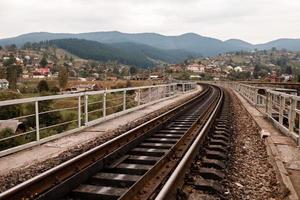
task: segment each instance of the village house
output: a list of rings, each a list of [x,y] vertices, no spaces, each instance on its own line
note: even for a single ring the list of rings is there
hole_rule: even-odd
[[[49,77],[51,76],[50,69],[48,68],[37,68],[33,73],[33,78],[42,78]]]
[[[237,72],[242,72],[244,70],[239,66],[238,66],[234,68],[234,71]]]
[[[175,65],[172,65],[168,68],[173,72],[178,72],[182,71],[182,66],[178,64],[173,64]]]
[[[9,85],[9,82],[5,79],[0,79],[0,89],[8,89]]]
[[[117,81],[119,79],[115,76],[110,76],[106,78],[108,79],[106,80],[113,81]]]
[[[205,67],[202,65],[196,64],[198,63],[194,63],[192,64],[187,66],[187,70],[197,73],[204,73],[205,71]]]

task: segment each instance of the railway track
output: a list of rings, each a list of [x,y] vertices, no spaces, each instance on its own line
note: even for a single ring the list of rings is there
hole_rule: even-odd
[[[230,107],[230,97],[228,93],[224,92],[224,99],[221,111],[219,113],[210,130],[204,143],[200,145],[204,148],[201,148],[198,155],[193,161],[192,165],[187,169],[180,169],[185,173],[184,184],[180,189],[177,195],[182,197],[180,199],[223,199],[227,199],[223,181],[226,174],[225,174],[228,162],[228,155],[231,147],[230,142],[232,138],[232,113]],[[162,191],[161,193],[167,193]]]
[[[173,173],[178,173],[178,167],[185,159],[192,159],[200,148],[199,144],[203,142],[208,131],[221,106],[223,98],[223,92],[218,88],[214,86],[204,86],[204,90],[200,95],[173,109],[123,134],[60,165],[5,192],[0,195],[0,199],[126,199],[130,200],[135,199],[154,199],[159,192],[163,200],[177,193],[166,189],[166,186],[170,186],[168,178],[173,176]],[[173,190],[180,183],[180,179],[185,175],[181,171],[171,184]],[[189,160],[181,169],[185,169],[193,160]],[[160,191],[168,191],[167,196],[161,195]]]

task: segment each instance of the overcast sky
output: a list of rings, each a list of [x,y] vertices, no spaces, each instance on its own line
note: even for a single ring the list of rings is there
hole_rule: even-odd
[[[131,33],[142,32],[155,32],[167,35],[177,35],[189,32],[194,32],[201,35],[217,38],[223,40],[234,38],[239,38],[254,43],[259,43],[281,38],[300,38],[300,0],[186,0],[0,0],[0,38],[11,37],[25,33],[38,31],[57,32],[70,32],[74,33],[100,31],[110,31],[114,30]]]

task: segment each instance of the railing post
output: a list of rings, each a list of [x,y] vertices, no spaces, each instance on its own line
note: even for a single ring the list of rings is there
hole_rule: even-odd
[[[270,92],[266,91],[266,96],[265,109],[267,115],[268,115],[268,111],[269,101],[269,93]]]
[[[182,83],[182,88],[183,94],[185,91],[185,85],[186,84]]]
[[[289,131],[292,132],[294,131],[295,122],[296,112],[295,114],[296,104],[296,100],[291,97],[290,96],[291,101],[289,115]]]
[[[78,127],[81,127],[81,96],[79,96],[78,99]]]
[[[255,102],[255,106],[257,106],[259,102],[258,101],[258,89],[254,89],[255,95],[254,96],[255,100],[254,104]]]
[[[85,119],[85,124],[89,123],[88,122],[88,95],[85,94],[84,97],[84,105]]]
[[[283,117],[284,113],[283,112],[285,104],[285,98],[284,97],[280,95],[279,98],[280,96],[280,101],[279,116],[279,122],[282,126],[283,124]]]
[[[141,101],[141,89],[139,89],[138,92],[138,105],[140,105]]]
[[[271,117],[272,119],[273,115],[272,117],[273,107],[273,95],[271,92],[270,94],[269,98],[270,96],[269,101],[269,117]]]
[[[151,102],[152,96],[152,89],[153,88],[149,87],[149,92],[148,90],[149,94],[149,102]]]
[[[105,92],[103,94],[103,116],[105,119],[106,115],[106,96],[107,94],[105,89]]]
[[[127,110],[126,109],[126,90],[124,90],[123,95],[123,111]]]
[[[169,95],[170,86],[168,84],[165,89],[165,97],[168,97]]]
[[[300,118],[298,121],[298,128],[299,126],[298,131],[298,144],[297,144],[299,148],[300,146]],[[300,117],[300,116],[299,115],[299,117]]]
[[[35,114],[36,128],[36,141],[39,141],[40,139],[39,124],[39,106],[38,101],[35,101]]]

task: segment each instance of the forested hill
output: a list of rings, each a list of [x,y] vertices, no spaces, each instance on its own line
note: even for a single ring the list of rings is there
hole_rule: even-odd
[[[105,61],[115,60],[119,62],[124,64],[133,65],[139,67],[153,67],[155,64],[155,62],[166,62],[170,63],[181,62],[187,58],[193,56],[200,56],[193,53],[181,50],[164,50],[144,45],[132,43],[123,43],[103,44],[95,41],[91,41],[82,39],[59,39],[49,41],[49,43],[65,50],[79,57],[86,59],[89,59],[106,62]]]
[[[73,38],[99,42],[100,43],[109,45],[117,43],[131,43],[144,45],[158,49],[169,50],[175,50],[193,52],[206,56],[214,56],[223,53],[242,50],[245,51],[252,51],[256,49],[262,50],[265,49],[270,49],[274,47],[278,49],[285,49],[295,51],[300,51],[300,39],[280,39],[261,44],[253,44],[237,39],[232,39],[224,41],[217,39],[203,36],[193,33],[187,33],[176,36],[168,36],[155,33],[124,33],[116,31],[110,31],[106,32],[101,32],[79,33],[75,34],[67,33],[58,33],[36,32],[25,34],[10,38],[0,39],[0,46],[4,46],[14,44],[20,47],[28,42],[33,43],[44,41]]]

